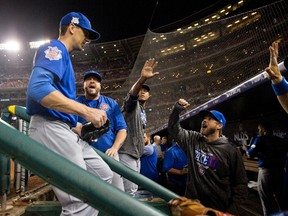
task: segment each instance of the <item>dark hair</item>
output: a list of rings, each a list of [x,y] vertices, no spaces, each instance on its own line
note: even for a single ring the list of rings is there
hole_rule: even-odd
[[[67,31],[69,25],[61,25],[59,29],[59,33],[61,36],[65,35],[65,34]]]
[[[263,128],[266,132],[267,134],[272,135],[273,132],[272,125],[270,122],[259,122],[259,124],[258,125]]]

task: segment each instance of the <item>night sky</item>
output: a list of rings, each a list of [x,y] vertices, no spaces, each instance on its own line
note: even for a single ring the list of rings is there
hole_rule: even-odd
[[[4,43],[12,39],[25,42],[57,38],[58,34],[59,21],[65,14],[72,11],[81,12],[89,18],[94,29],[101,33],[100,42],[112,41],[145,34],[148,28],[155,31],[161,27],[166,26],[166,30],[172,29],[176,27],[175,22],[183,24],[187,24],[208,15],[219,8],[226,5],[230,2],[238,2],[234,0],[200,0],[198,1],[192,0],[124,0],[120,1],[116,0],[47,0],[25,0],[21,1],[17,0],[2,0],[0,7],[0,43]],[[265,2],[274,2],[271,0],[261,0],[262,4]]]

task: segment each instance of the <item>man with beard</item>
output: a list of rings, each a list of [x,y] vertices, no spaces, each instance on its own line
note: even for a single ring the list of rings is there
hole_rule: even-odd
[[[154,71],[154,69],[157,65],[157,61],[153,58],[146,61],[141,71],[140,77],[134,84],[131,88],[124,102],[123,108],[123,112],[124,118],[126,122],[128,130],[127,137],[124,143],[119,150],[119,157],[121,162],[125,165],[129,167],[139,173],[140,171],[140,157],[142,156],[144,147],[144,130],[146,126],[147,122],[145,110],[145,102],[149,99],[150,95],[150,88],[145,82],[159,73]],[[130,194],[131,196],[135,196],[135,194],[138,189],[138,185],[124,178],[123,177],[124,188],[126,193]]]
[[[180,99],[174,106],[173,110],[169,118],[168,128],[169,132],[176,140],[188,157],[188,180],[187,182],[185,196],[191,199],[199,199],[201,203],[205,206],[236,215],[240,213],[239,206],[248,196],[247,178],[241,154],[238,150],[229,143],[227,138],[222,135],[222,131],[226,124],[226,120],[224,116],[221,112],[214,110],[211,111],[205,110],[200,111],[199,115],[203,118],[200,133],[195,131],[183,129],[180,125],[179,118],[179,114],[190,105],[185,99]]]
[[[77,98],[77,101],[89,107],[94,108],[105,111],[108,118],[110,122],[110,126],[109,130],[98,139],[94,141],[90,141],[89,144],[113,158],[119,161],[118,151],[120,147],[123,143],[126,137],[127,133],[127,127],[120,108],[117,102],[113,99],[106,96],[100,94],[102,77],[98,72],[92,70],[84,73],[84,79],[83,88],[86,94]],[[112,182],[113,185],[124,191],[123,181],[122,177],[118,174],[114,172]],[[83,123],[87,122],[87,120],[79,116],[78,122]],[[81,126],[78,125],[78,130],[80,133]]]

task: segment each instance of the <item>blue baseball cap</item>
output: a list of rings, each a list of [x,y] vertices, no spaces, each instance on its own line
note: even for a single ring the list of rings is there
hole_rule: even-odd
[[[147,84],[143,84],[142,87],[143,88],[147,90],[149,92],[150,92],[150,88]]]
[[[85,72],[83,78],[84,76],[84,82],[88,76],[95,76],[99,81],[100,83],[102,81],[102,77],[98,72],[92,70]]]
[[[221,123],[223,128],[224,128],[226,124],[226,120],[223,114],[220,112],[216,110],[210,110],[212,111],[205,110],[203,110],[199,112],[199,116],[200,114],[201,118],[203,118],[207,115],[211,115],[215,120]]]
[[[89,31],[89,39],[91,40],[95,40],[99,39],[100,35],[98,32],[92,29],[91,24],[87,17],[81,13],[79,12],[70,12],[63,17],[60,22],[60,26],[63,25],[68,25],[72,23],[88,31]]]

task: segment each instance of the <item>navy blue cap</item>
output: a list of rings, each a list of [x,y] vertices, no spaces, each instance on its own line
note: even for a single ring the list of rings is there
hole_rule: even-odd
[[[222,124],[222,128],[224,128],[226,124],[226,120],[223,114],[220,112],[216,110],[210,110],[212,111],[205,110],[203,110],[199,112],[199,116],[200,114],[201,118],[203,118],[208,114],[212,115],[212,116],[214,119]]]
[[[150,92],[150,88],[147,84],[143,84],[142,87],[143,88],[147,90],[149,92]]]
[[[91,24],[87,17],[81,13],[79,12],[70,12],[63,17],[60,22],[60,26],[63,25],[68,25],[72,23],[88,31],[89,31],[89,39],[91,40],[95,40],[99,39],[100,35],[98,32],[92,29]]]
[[[88,76],[95,76],[99,81],[100,83],[102,81],[102,77],[98,72],[92,70],[85,72],[83,78],[84,76],[84,82]]]

